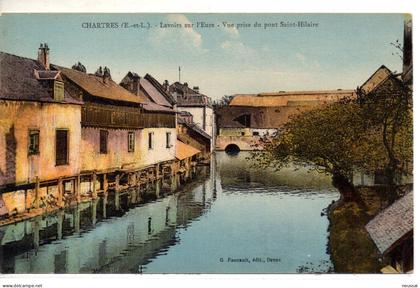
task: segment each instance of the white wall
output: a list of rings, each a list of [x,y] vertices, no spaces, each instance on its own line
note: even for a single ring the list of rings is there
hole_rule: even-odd
[[[141,157],[140,156],[142,166],[147,166],[159,162],[175,159],[176,147],[176,138],[177,140],[176,132],[176,128],[144,128],[141,133],[140,149]],[[149,149],[148,144],[148,137],[149,131],[154,133],[153,149]],[[166,132],[171,132],[171,148],[166,148]]]

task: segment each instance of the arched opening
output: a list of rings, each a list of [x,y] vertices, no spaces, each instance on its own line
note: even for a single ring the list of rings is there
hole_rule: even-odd
[[[225,151],[228,155],[237,155],[240,151],[240,147],[235,144],[230,144],[226,146]]]

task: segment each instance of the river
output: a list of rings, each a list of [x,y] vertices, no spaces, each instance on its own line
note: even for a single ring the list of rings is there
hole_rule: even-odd
[[[45,216],[6,226],[0,228],[0,272],[4,273],[270,273],[325,272],[332,271],[333,266],[327,253],[328,231],[328,219],[320,213],[333,201],[339,198],[338,192],[332,188],[328,177],[303,169],[287,169],[277,172],[251,168],[246,153],[242,152],[235,156],[230,156],[222,152],[217,152],[210,167],[201,167],[196,178],[175,193],[169,193],[154,201],[133,204],[121,199],[120,209],[116,210],[112,199],[101,198]]]

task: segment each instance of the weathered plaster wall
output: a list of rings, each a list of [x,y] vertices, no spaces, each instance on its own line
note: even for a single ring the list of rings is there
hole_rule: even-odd
[[[81,171],[90,170],[99,170],[97,171],[119,168],[133,168],[141,166],[141,153],[142,145],[141,130],[109,129],[103,129],[87,127],[82,128],[81,157]],[[108,135],[107,154],[101,154],[100,152],[100,130],[108,130]],[[134,152],[128,152],[128,132],[134,132],[135,142]]]
[[[0,185],[12,183],[19,183],[32,182],[38,176],[41,181],[62,176],[76,175],[79,171],[79,153],[81,110],[79,105],[47,103],[0,101],[0,151],[7,151],[0,154]],[[56,166],[55,147],[55,139],[56,129],[68,129],[69,136],[69,145],[68,165]],[[39,148],[40,153],[37,155],[28,155],[28,139],[30,129],[36,129],[40,131]]]

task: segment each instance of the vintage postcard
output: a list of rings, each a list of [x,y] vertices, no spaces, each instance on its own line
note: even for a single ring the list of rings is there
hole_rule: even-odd
[[[173,14],[151,13],[116,14],[5,13],[0,16],[0,268],[2,287],[18,287],[10,276],[24,274],[315,274],[409,274],[414,272],[413,211],[413,111],[412,16],[408,14]]]

